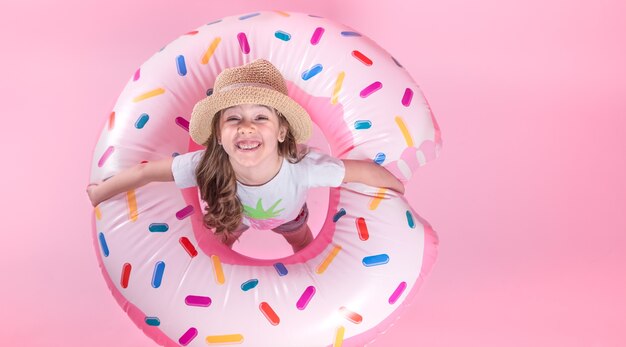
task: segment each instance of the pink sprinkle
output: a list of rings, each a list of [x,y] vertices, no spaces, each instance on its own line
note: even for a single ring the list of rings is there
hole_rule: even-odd
[[[304,310],[312,298],[316,291],[315,287],[314,286],[310,286],[305,289],[303,293],[299,299],[296,304],[296,307],[300,310]]]
[[[410,88],[406,88],[405,92],[402,99],[402,104],[407,107],[410,106],[412,99],[414,93],[413,92]]]
[[[390,303],[388,304],[394,304],[402,294],[406,288],[407,286],[406,282],[401,282],[390,297],[389,298],[388,302]]]
[[[189,121],[182,117],[178,117],[175,119],[175,123],[185,130],[188,131],[189,131]]]
[[[244,34],[246,33],[239,33],[237,36],[241,50],[244,54],[248,54],[250,51],[249,42],[248,44],[247,36]]]
[[[185,346],[189,344],[197,335],[197,329],[193,327],[192,327],[186,331],[179,339],[179,343],[183,346]]]
[[[191,205],[187,205],[187,206],[177,212],[176,211],[176,215],[177,219],[181,220],[193,214],[194,210],[193,206]]]
[[[138,68],[135,73],[133,77],[133,81],[137,81],[140,77],[140,68]]]
[[[313,45],[317,45],[319,42],[322,36],[325,31],[325,29],[321,27],[317,27],[314,32],[311,38],[310,43]]]
[[[360,96],[363,98],[367,97],[376,91],[382,88],[382,83],[378,81],[376,81],[364,89],[360,92]]]
[[[199,296],[189,295],[185,298],[185,303],[189,306],[197,306],[206,307],[210,306],[211,302],[212,302],[210,297],[203,296]]]
[[[99,160],[98,163],[98,167],[102,167],[106,161],[114,151],[114,147],[113,146],[109,146],[102,156]]]

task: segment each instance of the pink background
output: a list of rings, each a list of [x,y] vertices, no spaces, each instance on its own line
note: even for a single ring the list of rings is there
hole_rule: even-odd
[[[179,35],[220,17],[263,9],[278,9],[318,14],[355,28],[391,52],[416,79],[430,102],[442,130],[444,145],[441,157],[420,170],[408,186],[407,196],[418,212],[434,225],[441,239],[440,258],[420,293],[398,322],[371,346],[626,346],[626,68],[626,4],[621,0],[582,1],[548,0],[420,1],[406,9],[408,1],[223,1],[108,1],[3,1],[0,7],[0,97],[3,105],[0,138],[3,160],[0,183],[2,206],[0,256],[0,344],[8,346],[153,346],[112,299],[98,268],[90,234],[91,207],[84,192],[94,143],[121,89],[138,66],[161,47]]]

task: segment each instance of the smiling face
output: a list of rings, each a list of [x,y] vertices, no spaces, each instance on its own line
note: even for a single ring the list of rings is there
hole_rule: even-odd
[[[259,174],[263,174],[276,168],[280,168],[280,160],[278,152],[278,143],[284,140],[287,130],[286,126],[282,125],[275,111],[271,108],[260,105],[244,104],[225,109],[221,113],[219,124],[220,130],[219,138],[224,149],[229,156],[230,161],[236,173],[257,173],[251,169],[259,170]]]

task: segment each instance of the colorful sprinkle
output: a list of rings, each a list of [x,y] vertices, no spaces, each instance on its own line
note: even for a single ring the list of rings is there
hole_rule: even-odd
[[[361,35],[360,33],[352,31],[345,31],[341,32],[341,35],[347,37],[360,37]]]
[[[259,282],[258,279],[251,279],[241,284],[241,288],[243,291],[247,291],[252,289],[256,287],[257,286]]]
[[[160,321],[158,317],[145,317],[145,322],[147,325],[154,326],[158,326],[160,325]]]
[[[321,38],[325,31],[325,29],[321,27],[317,27],[314,32],[310,40],[310,42],[312,45],[316,45],[320,42]]]
[[[187,205],[187,206],[180,210],[176,212],[176,218],[179,220],[181,220],[193,214],[194,210],[193,206],[191,205]]]
[[[316,288],[313,286],[308,286],[304,291],[299,299],[296,304],[296,307],[300,310],[304,310],[316,292]]]
[[[155,264],[151,284],[153,288],[159,288],[162,282],[162,280],[165,268],[165,263],[162,261],[160,261]]]
[[[239,334],[232,334],[228,335],[215,335],[207,336],[205,341],[209,344],[215,344],[236,343],[242,343],[244,339],[243,335]]]
[[[102,214],[100,209],[99,206],[96,206],[94,209],[96,219],[99,220],[103,219],[102,218]]]
[[[109,256],[109,249],[104,235],[101,231],[98,236],[99,242],[104,256],[107,257]]]
[[[358,324],[362,323],[362,319],[363,319],[361,315],[355,312],[349,310],[345,307],[340,307],[339,312],[347,319],[353,323]]]
[[[140,70],[142,69],[138,68],[134,74],[133,79],[133,81],[137,81],[140,77]]]
[[[120,283],[122,288],[127,288],[129,283],[130,274],[131,274],[132,267],[130,263],[125,263],[122,268],[121,280]]]
[[[287,12],[275,10],[274,12],[285,17],[289,17],[290,16]]]
[[[280,319],[273,309],[272,308],[267,302],[262,302],[259,306],[259,308],[264,315],[270,323],[271,324],[275,326],[279,324],[280,323]]]
[[[365,241],[369,239],[369,234],[367,226],[364,218],[360,217],[356,219],[356,224],[358,233],[360,240]]]
[[[369,209],[372,210],[376,210],[384,197],[386,192],[387,188],[379,188],[375,195],[371,200],[369,205]]]
[[[368,267],[386,264],[389,262],[389,256],[386,254],[378,254],[380,255],[368,256],[363,258],[362,263],[364,266]]]
[[[367,120],[357,120],[359,121],[355,121],[354,126],[356,130],[363,130],[371,128],[372,124],[371,121]]]
[[[382,84],[380,81],[376,81],[365,88],[360,92],[360,97],[365,98],[369,96],[373,93],[381,89],[382,88]]]
[[[184,56],[182,55],[180,55],[176,57],[176,61],[177,71],[180,76],[185,76],[187,73],[187,69]]]
[[[359,51],[358,50],[354,50],[353,52],[352,50],[352,56],[354,57],[365,65],[367,66],[371,66],[372,64],[372,60]]]
[[[206,95],[207,96],[209,96],[213,94],[213,88],[209,88],[208,90],[207,88]]]
[[[279,39],[284,41],[288,41],[291,39],[291,35],[288,33],[281,30],[279,30],[275,32],[275,37]]]
[[[403,135],[408,148],[413,146],[413,141],[412,137],[409,132],[404,121],[403,120],[400,116],[395,116],[395,120]]]
[[[402,294],[406,288],[407,287],[407,283],[403,281],[397,287],[389,298],[388,300],[389,304],[394,304]]]
[[[316,64],[308,70],[304,71],[302,74],[302,79],[304,80],[308,80],[318,74],[323,70],[323,66],[320,64]]]
[[[412,98],[414,94],[412,89],[406,87],[405,92],[402,98],[402,104],[406,107],[410,106],[412,99]]]
[[[288,270],[287,269],[283,263],[278,262],[278,263],[273,264],[274,267],[279,275],[280,276],[284,276],[288,274]]]
[[[394,62],[398,67],[403,68],[403,66],[393,57],[391,57]]]
[[[220,42],[221,42],[221,37],[216,37],[211,43],[207,50],[204,54],[201,60],[201,64],[208,64]]]
[[[205,296],[201,296],[187,295],[185,299],[185,304],[189,306],[207,307],[211,305],[212,301],[210,297]]]
[[[341,208],[333,217],[333,222],[337,223],[336,222],[343,216],[346,215],[346,212],[344,208]]]
[[[169,230],[170,229],[169,225],[166,224],[168,223],[151,223],[148,227],[148,231],[149,229],[151,233],[163,233]]]
[[[149,119],[149,115],[145,113],[142,113],[135,123],[135,128],[140,129],[142,129],[148,121]]]
[[[339,94],[342,88],[343,81],[345,77],[345,71],[344,73],[343,71],[338,74],[333,91],[331,100],[331,104],[337,104],[339,96]]]
[[[311,17],[316,18],[324,18],[324,17],[317,15],[310,14],[307,16]]]
[[[225,282],[225,277],[219,257],[216,255],[212,255],[211,258],[213,266],[214,271],[215,279],[218,284],[224,284]]]
[[[205,25],[211,25],[219,23],[223,20],[221,19],[211,22],[210,22]]]
[[[333,247],[333,248],[322,262],[316,269],[316,274],[320,274],[324,273],[330,264],[337,255],[342,248],[340,248],[342,247],[337,245]]]
[[[110,113],[108,124],[108,129],[109,131],[113,129],[114,128],[115,118],[115,113],[114,111]]]
[[[373,161],[377,164],[380,165],[384,162],[386,158],[386,154],[382,152],[378,152]]]
[[[179,242],[184,249],[189,255],[191,258],[195,257],[198,253],[194,246],[193,245],[187,237],[180,237]]]
[[[252,13],[250,14],[249,14],[239,17],[239,20],[244,20],[260,15],[260,13]]]
[[[250,50],[249,41],[248,43],[247,37],[245,33],[242,32],[237,35],[237,36],[241,51],[245,54],[249,54]]]
[[[137,200],[136,202],[135,190],[131,190],[127,192],[127,202],[129,213],[129,219],[134,222],[137,221],[138,217]]]
[[[407,209],[406,214],[407,222],[409,227],[413,229],[415,228],[415,223],[412,214]]]
[[[178,117],[175,119],[175,123],[186,131],[189,131],[189,121],[182,117]]]
[[[197,336],[198,332],[196,328],[192,327],[186,331],[179,339],[178,341],[182,346],[186,346]]]
[[[343,326],[339,326],[337,329],[334,342],[332,347],[340,347],[342,346],[345,332],[345,328]]]
[[[98,167],[102,167],[106,161],[114,151],[114,147],[113,146],[109,146],[105,151],[101,157],[98,162]]]
[[[165,89],[161,88],[157,88],[155,89],[139,95],[131,100],[134,102],[137,102],[145,100],[165,93]]]

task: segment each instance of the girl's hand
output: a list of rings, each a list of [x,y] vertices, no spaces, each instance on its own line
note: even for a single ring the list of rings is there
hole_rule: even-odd
[[[97,198],[97,196],[96,192],[98,185],[97,183],[91,183],[87,186],[86,190],[93,207],[96,207],[100,202]]]

